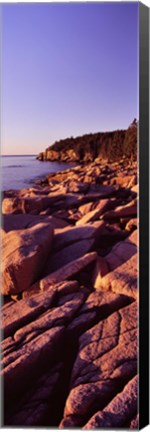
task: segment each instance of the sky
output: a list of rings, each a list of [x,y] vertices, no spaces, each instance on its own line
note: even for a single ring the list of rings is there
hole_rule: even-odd
[[[72,136],[78,136],[87,133],[127,128],[134,118],[138,116],[138,3],[34,3],[2,4],[2,101],[2,154],[36,154],[43,150],[57,140]]]

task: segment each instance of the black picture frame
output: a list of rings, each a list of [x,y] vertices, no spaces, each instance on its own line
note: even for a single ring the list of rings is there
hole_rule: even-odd
[[[149,8],[140,2],[139,7],[139,411],[140,415],[139,420],[139,427],[140,429],[149,424]]]

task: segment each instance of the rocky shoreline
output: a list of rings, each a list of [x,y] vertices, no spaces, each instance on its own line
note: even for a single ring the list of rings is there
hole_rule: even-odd
[[[137,201],[138,197],[137,174],[137,162],[126,163],[125,159],[111,163],[97,158],[92,162],[49,175],[45,178],[37,181],[34,187],[17,191],[11,190],[4,193],[2,203],[2,263],[3,281],[1,291],[4,299],[2,309],[2,367],[1,374],[4,385],[4,426],[27,426],[92,429],[101,428],[127,428],[136,429],[138,425],[137,398],[138,388],[137,363],[137,307],[138,301],[137,280],[138,262],[137,258],[138,234]]]

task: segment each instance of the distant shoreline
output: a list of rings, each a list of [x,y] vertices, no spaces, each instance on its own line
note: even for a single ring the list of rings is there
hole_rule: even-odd
[[[21,157],[32,156],[36,156],[36,154],[12,154],[14,155],[10,154],[8,155],[1,155],[1,157]]]

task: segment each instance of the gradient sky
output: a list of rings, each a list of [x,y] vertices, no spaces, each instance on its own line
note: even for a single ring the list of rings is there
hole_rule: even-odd
[[[62,3],[44,4],[2,4],[2,154],[34,154],[41,151],[58,139],[93,132],[126,128],[138,114],[138,3]]]

